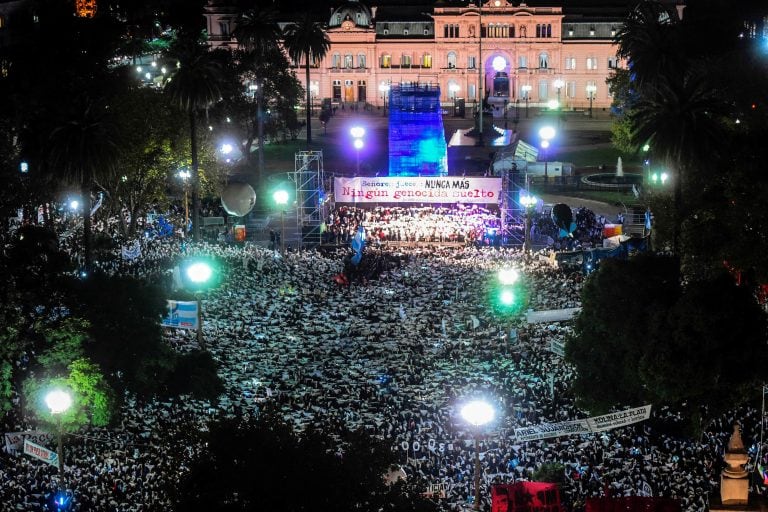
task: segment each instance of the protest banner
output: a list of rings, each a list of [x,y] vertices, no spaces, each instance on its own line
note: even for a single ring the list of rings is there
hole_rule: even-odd
[[[499,204],[502,187],[501,178],[451,177],[435,176],[433,177],[376,177],[334,178],[334,198],[337,203],[454,203],[477,204]]]
[[[58,458],[57,453],[26,439],[23,446],[25,454],[54,466],[58,466]]]
[[[193,301],[181,301],[167,300],[169,311],[167,316],[163,318],[161,325],[165,327],[188,329],[194,330],[198,328],[198,321],[197,302]]]

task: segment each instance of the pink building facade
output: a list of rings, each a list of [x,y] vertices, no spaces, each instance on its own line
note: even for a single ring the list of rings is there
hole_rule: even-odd
[[[363,104],[383,106],[388,86],[395,83],[440,85],[442,99],[448,106],[461,97],[471,107],[484,95],[497,113],[530,107],[544,107],[555,99],[563,109],[588,109],[591,100],[594,108],[607,108],[612,103],[606,80],[615,68],[626,65],[616,57],[617,47],[613,39],[623,23],[621,16],[564,13],[562,7],[530,7],[523,3],[504,0],[482,0],[482,5],[449,6],[442,1],[429,8],[385,7],[368,6],[359,1],[348,1],[331,12],[326,29],[332,44],[325,58],[311,67],[310,88],[315,102],[330,98],[333,104]],[[232,34],[236,23],[237,13],[226,1],[210,0],[206,10],[207,25],[211,46],[237,46]],[[298,69],[297,77],[306,88],[304,72]]]

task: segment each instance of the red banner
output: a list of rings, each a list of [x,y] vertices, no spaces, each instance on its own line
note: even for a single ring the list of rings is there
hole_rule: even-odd
[[[492,504],[492,512],[562,512],[558,484],[539,482],[518,482],[513,484],[499,484],[491,486]]]

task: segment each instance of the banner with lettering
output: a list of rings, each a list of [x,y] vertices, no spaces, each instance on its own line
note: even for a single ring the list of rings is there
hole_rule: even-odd
[[[23,450],[23,444],[25,440],[29,440],[35,443],[45,444],[53,441],[54,437],[53,435],[43,431],[31,431],[8,432],[4,433],[5,448],[8,453],[15,454]]]
[[[594,433],[613,429],[647,420],[650,416],[651,405],[639,407],[605,415],[578,420],[555,423],[534,425],[515,429],[515,436],[518,441],[527,441],[552,438],[569,435]]]
[[[25,454],[54,466],[58,466],[58,457],[56,452],[47,449],[28,440],[24,440],[24,454]]]
[[[502,187],[501,178],[457,177],[374,177],[334,178],[334,198],[337,203],[369,204],[374,203],[455,203],[478,204],[499,204]]]

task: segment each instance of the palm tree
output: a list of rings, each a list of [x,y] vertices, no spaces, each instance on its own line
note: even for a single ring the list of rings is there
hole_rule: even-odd
[[[178,59],[178,68],[165,85],[165,92],[169,95],[171,102],[187,113],[189,117],[191,153],[192,203],[193,209],[192,215],[193,241],[200,241],[200,182],[198,156],[197,125],[197,112],[206,109],[221,99],[221,66],[201,43],[197,35],[181,35],[171,49],[170,54]]]
[[[285,27],[284,32],[284,44],[291,59],[298,63],[303,59],[305,60],[306,112],[307,138],[307,145],[311,145],[311,99],[310,76],[310,67],[312,63],[322,60],[330,48],[331,42],[324,30],[314,19],[311,13],[308,11],[295,22]]]
[[[277,22],[276,11],[270,8],[254,8],[239,14],[234,34],[239,46],[247,52],[244,60],[252,65],[264,60],[277,46],[278,41],[282,38],[282,33]],[[258,155],[258,180],[260,184],[264,171],[264,134],[263,115],[264,81],[262,76],[257,82],[258,89],[254,92],[257,104],[256,120],[259,144]]]
[[[693,59],[686,55],[681,44],[683,27],[673,13],[657,2],[648,1],[640,3],[617,36],[620,55],[628,59],[630,71],[630,85],[636,97],[629,119],[632,126],[632,142],[638,147],[648,143],[656,157],[668,163],[676,174],[674,181],[674,203],[675,217],[673,235],[673,252],[680,253],[680,232],[685,213],[683,194],[692,169],[709,164],[723,143],[723,117],[729,110],[721,90],[713,85],[713,67],[704,61]]]
[[[48,158],[52,169],[58,172],[63,181],[78,186],[81,193],[83,217],[83,251],[85,271],[89,271],[92,265],[91,244],[91,191],[92,185],[107,177],[114,171],[119,156],[118,135],[115,127],[106,117],[103,110],[90,102],[77,117],[56,128],[51,132]]]

